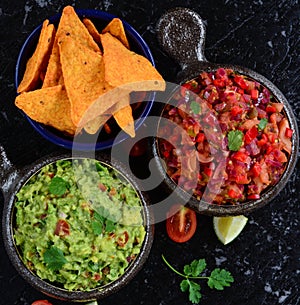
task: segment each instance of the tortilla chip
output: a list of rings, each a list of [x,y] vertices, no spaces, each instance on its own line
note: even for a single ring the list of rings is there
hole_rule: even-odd
[[[106,26],[102,32],[103,34],[109,32],[112,36],[116,37],[119,41],[121,41],[124,46],[128,49],[130,49],[129,43],[124,29],[122,21],[118,18],[113,18],[111,22]]]
[[[63,84],[63,80],[61,66],[60,61],[59,48],[58,46],[57,35],[53,45],[53,46],[48,65],[44,79],[43,83],[42,88],[45,88]]]
[[[96,42],[93,39],[89,32],[76,13],[72,6],[66,6],[63,10],[62,14],[57,31],[58,43],[66,37],[72,37],[75,41],[79,42],[83,45],[95,51],[96,52],[100,52],[100,49]]]
[[[59,130],[69,134],[74,135],[76,131],[76,126],[72,123],[70,112],[71,112],[70,105],[66,92],[62,86],[58,84],[58,86],[35,90],[30,92],[26,92],[22,93],[16,97],[15,103],[17,107],[21,109],[32,119],[40,123],[51,126]]]
[[[43,23],[38,43],[36,48],[31,58],[28,60],[23,78],[17,89],[18,93],[29,91],[35,89],[39,81],[41,73],[46,69],[54,40],[55,34],[55,29],[53,24],[49,24],[49,20],[45,20]]]
[[[128,134],[133,138],[135,137],[135,132],[134,121],[132,113],[132,109],[129,103],[130,102],[130,98],[128,95],[128,105],[124,107],[118,111],[113,114],[115,120],[122,130]]]
[[[105,70],[105,80],[113,87],[125,86],[127,90],[136,91],[165,90],[165,83],[162,77],[148,59],[129,50],[117,39],[109,33],[101,34],[101,40],[103,48],[103,55]]]
[[[92,120],[88,122],[84,125],[84,129],[87,133],[91,134],[95,134],[98,130],[99,132],[100,127],[103,126],[112,115],[110,114],[106,115],[102,115],[98,116]]]
[[[76,126],[83,126],[85,121],[86,122],[91,119],[84,117],[87,110],[99,96],[106,92],[104,74],[103,60],[101,55],[75,40],[71,36],[67,36],[59,43],[60,55],[64,81],[67,93],[71,103],[71,116],[73,121]],[[82,118],[85,120],[81,122]]]
[[[90,34],[93,38],[94,40],[97,44],[101,44],[100,34],[94,24],[90,19],[84,17],[83,22]]]
[[[135,132],[134,121],[132,113],[132,109],[130,105],[130,97],[129,93],[126,95],[121,96],[122,100],[119,102],[115,103],[112,107],[107,110],[105,114],[98,116],[92,120],[86,123],[84,126],[85,131],[90,134],[95,134],[100,128],[100,127],[104,125],[112,115],[112,112],[114,118],[121,129],[132,137],[135,137]]]

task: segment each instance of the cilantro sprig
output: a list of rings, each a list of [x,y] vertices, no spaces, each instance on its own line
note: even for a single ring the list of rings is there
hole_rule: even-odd
[[[113,218],[110,214],[106,209],[102,207],[98,207],[96,212],[95,210],[94,212],[92,224],[92,228],[95,234],[98,235],[104,232],[104,231],[109,233],[115,230],[116,225],[114,221],[113,222]]]
[[[65,258],[62,250],[54,246],[51,246],[50,248],[46,250],[43,257],[44,261],[48,268],[55,271],[61,269],[64,264],[68,262],[67,261],[66,258]]]
[[[49,188],[50,193],[51,193],[54,195],[61,196],[65,194],[69,186],[67,182],[62,178],[57,176],[56,176],[54,177],[53,177],[50,183]]]
[[[210,276],[200,276],[205,271],[206,267],[206,263],[205,259],[193,260],[189,265],[185,265],[182,273],[178,271],[172,266],[170,264],[162,254],[163,260],[170,269],[178,275],[184,278],[180,284],[180,288],[182,292],[189,292],[189,300],[194,304],[198,304],[202,296],[200,292],[201,286],[193,280],[207,280],[207,284],[211,289],[222,290],[226,287],[229,287],[234,280],[230,272],[224,269],[216,268],[211,272]]]
[[[228,134],[227,136],[228,140],[228,148],[232,151],[238,151],[242,145],[243,143],[243,132],[239,130],[231,130]]]

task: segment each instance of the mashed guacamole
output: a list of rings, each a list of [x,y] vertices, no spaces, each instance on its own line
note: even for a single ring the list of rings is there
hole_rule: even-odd
[[[14,237],[22,259],[24,263],[30,270],[41,278],[55,283],[68,290],[77,290],[86,291],[106,284],[119,278],[139,253],[145,236],[145,232],[141,202],[133,187],[112,168],[92,159],[81,159],[75,160],[65,159],[45,166],[26,183],[16,195],[16,223]]]

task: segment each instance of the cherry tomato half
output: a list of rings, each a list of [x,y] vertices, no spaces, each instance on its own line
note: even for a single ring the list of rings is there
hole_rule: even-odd
[[[39,300],[35,301],[31,304],[34,305],[52,305],[52,303],[51,303],[46,300]]]
[[[176,242],[181,243],[188,241],[194,234],[196,230],[197,225],[197,221],[196,212],[187,207],[180,205],[174,205],[167,214],[166,227],[167,233],[170,238],[171,239]]]

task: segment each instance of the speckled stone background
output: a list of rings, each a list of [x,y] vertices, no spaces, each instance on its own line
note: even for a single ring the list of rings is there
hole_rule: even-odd
[[[7,179],[7,170],[13,166],[20,167],[54,151],[63,150],[47,142],[36,133],[14,105],[15,92],[14,81],[14,73],[17,56],[21,46],[27,36],[43,19],[60,11],[65,5],[70,4],[78,8],[93,8],[106,11],[123,18],[139,31],[152,50],[157,68],[167,81],[174,81],[179,68],[159,47],[155,30],[156,23],[165,10],[177,6],[182,6],[191,8],[201,15],[207,25],[206,50],[205,55],[211,62],[238,64],[255,70],[271,80],[284,94],[291,104],[300,124],[300,43],[300,5],[298,0],[254,0],[214,0],[161,1],[145,0],[66,1],[52,0],[0,0],[0,130],[1,160],[0,177]],[[245,304],[250,305],[300,305],[299,281],[300,275],[299,259],[300,255],[299,242],[300,165],[298,161],[297,167],[287,186],[271,204],[249,215],[249,222],[240,236],[231,244],[224,246],[218,241],[213,231],[212,218],[198,215],[198,230],[190,241],[182,245],[173,243],[167,236],[164,223],[157,224],[154,243],[150,256],[143,269],[131,283],[116,294],[99,302],[99,304],[158,305],[191,304],[188,300],[187,295],[181,292],[179,286],[181,279],[169,270],[160,258],[162,253],[177,269],[182,269],[185,264],[196,258],[206,258],[209,270],[218,267],[229,269],[235,278],[234,284],[222,292],[214,292],[202,283],[202,305],[220,304],[225,305]],[[55,305],[67,303],[46,297],[26,284],[11,265],[3,246],[2,237],[0,243],[0,305],[27,305],[38,299],[47,299]],[[143,166],[143,160],[136,160],[136,164]],[[1,199],[0,206],[4,205]]]

